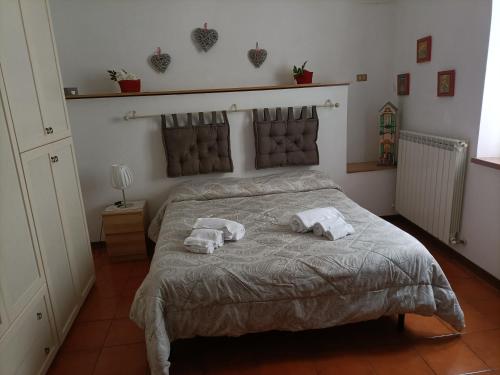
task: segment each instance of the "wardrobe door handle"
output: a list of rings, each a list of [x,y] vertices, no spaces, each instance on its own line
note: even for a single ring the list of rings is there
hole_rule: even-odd
[[[58,162],[58,157],[56,154],[55,156],[51,156],[50,158],[53,164],[54,163]]]
[[[37,320],[41,320],[43,316],[41,312],[39,312],[35,315],[37,316]]]
[[[50,347],[45,347],[44,350],[45,354],[47,354],[47,356],[50,352]]]
[[[45,128],[46,134],[53,134],[53,128],[51,127],[47,127]]]

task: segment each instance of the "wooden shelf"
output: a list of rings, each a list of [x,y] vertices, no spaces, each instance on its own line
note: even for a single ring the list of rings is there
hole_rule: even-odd
[[[500,157],[482,157],[480,158],[472,158],[470,162],[474,163],[491,168],[500,170]]]
[[[66,96],[66,100],[85,99],[105,98],[124,97],[151,96],[172,95],[202,94],[209,93],[239,92],[242,91],[262,91],[271,90],[294,89],[319,87],[342,86],[350,85],[348,83],[328,83],[324,84],[307,84],[299,85],[295,84],[277,85],[255,86],[241,87],[219,88],[192,89],[176,90],[154,91],[148,92],[126,93],[102,93],[86,94],[70,96]]]
[[[392,165],[390,166],[385,166],[379,165],[378,166],[377,161],[373,161],[369,162],[348,163],[346,171],[348,174],[353,173],[357,173],[375,171],[388,170],[392,169],[396,169],[397,167]]]

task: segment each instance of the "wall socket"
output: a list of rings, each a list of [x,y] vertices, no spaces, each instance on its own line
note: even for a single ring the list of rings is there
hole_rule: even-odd
[[[367,74],[358,74],[356,75],[356,79],[358,82],[362,82],[367,81]]]

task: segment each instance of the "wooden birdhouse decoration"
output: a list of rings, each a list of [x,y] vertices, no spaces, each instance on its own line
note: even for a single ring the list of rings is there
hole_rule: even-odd
[[[398,115],[397,117],[398,108],[388,101],[379,111],[379,156],[378,165],[397,165],[397,153],[398,125]]]

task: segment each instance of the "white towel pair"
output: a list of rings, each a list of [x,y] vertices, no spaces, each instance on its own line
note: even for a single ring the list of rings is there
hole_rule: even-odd
[[[184,245],[189,251],[197,253],[208,254],[212,254],[216,248],[221,247],[224,243],[223,233],[221,230],[211,229],[195,229],[191,232],[190,236],[185,239]]]
[[[197,253],[208,254],[212,254],[216,249],[224,244],[224,240],[233,241],[240,240],[245,234],[245,229],[243,225],[239,223],[225,219],[211,218],[198,218],[194,224],[192,233],[185,239],[184,244],[187,250]]]
[[[354,233],[354,229],[351,224],[346,223],[343,218],[338,217],[338,218],[324,220],[314,224],[313,229],[313,233],[318,236],[323,236],[327,238],[331,241],[337,240],[352,234]]]
[[[303,233],[310,232],[313,228],[314,224],[325,220],[341,218],[344,219],[344,217],[336,208],[332,207],[326,207],[322,208],[317,208],[304,211],[298,213],[292,216],[290,223],[291,228],[294,232]]]
[[[194,224],[193,229],[214,229],[221,230],[224,235],[224,240],[233,241],[237,241],[243,238],[245,234],[245,229],[243,225],[237,222],[229,220],[217,218],[198,218]]]
[[[346,223],[343,215],[338,210],[333,207],[325,207],[323,208],[319,208],[307,210],[296,214],[292,216],[290,223],[292,230],[299,233],[304,233],[312,230],[316,236],[323,236],[332,241],[337,240],[355,232],[351,224]]]

